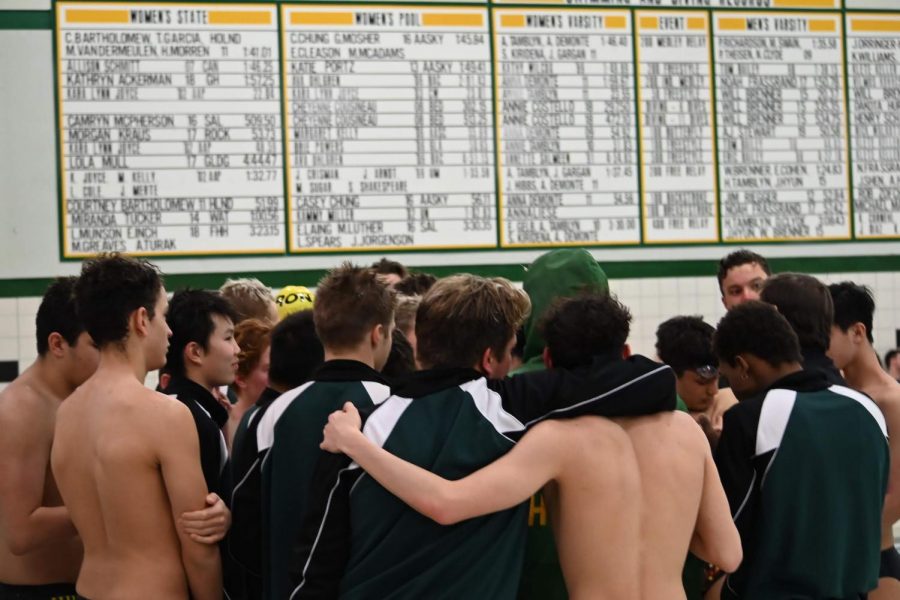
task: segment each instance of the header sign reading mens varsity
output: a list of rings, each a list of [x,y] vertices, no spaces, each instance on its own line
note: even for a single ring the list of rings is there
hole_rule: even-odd
[[[900,13],[862,5],[841,7],[838,0],[602,0],[536,3],[292,4],[57,2],[56,39],[62,254],[70,259],[112,250],[141,255],[234,255],[363,251],[835,240],[900,239]]]

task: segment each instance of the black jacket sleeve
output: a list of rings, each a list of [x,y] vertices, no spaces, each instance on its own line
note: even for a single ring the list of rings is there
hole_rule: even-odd
[[[357,480],[364,475],[364,471],[356,465],[345,455],[321,451],[317,461],[308,498],[308,507],[300,532],[291,547],[290,573],[292,588],[291,600],[330,600],[338,597],[342,578],[350,556],[351,521],[350,516],[350,493]],[[378,406],[360,408],[363,424]]]
[[[675,378],[671,368],[639,355],[635,355],[625,360],[597,361],[591,366],[571,370],[559,369],[521,374],[504,380],[489,380],[488,386],[501,396],[504,409],[526,425],[526,429],[547,418],[571,418],[584,415],[594,415],[610,417],[627,416],[638,416],[673,410],[676,406]]]

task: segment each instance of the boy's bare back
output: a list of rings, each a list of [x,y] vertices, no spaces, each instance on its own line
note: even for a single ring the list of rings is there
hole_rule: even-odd
[[[33,372],[29,369],[0,393],[0,449],[6,462],[0,469],[1,485],[8,482],[14,486],[23,477],[39,477],[42,473],[43,489],[39,506],[63,510],[63,502],[51,472],[49,462],[56,412],[63,399],[56,397],[32,376]],[[0,521],[0,582],[16,585],[38,585],[56,582],[74,582],[81,562],[82,544],[73,529],[68,537],[55,539],[34,548],[13,550],[16,546],[12,539],[12,532]],[[21,487],[9,487],[9,493],[17,501],[26,501]],[[4,472],[4,468],[18,468],[27,470],[27,474],[19,473],[14,476]]]
[[[135,377],[104,373],[100,371],[75,392],[59,410],[52,454],[52,467],[73,522],[81,535],[85,550],[84,562],[77,583],[78,594],[93,600],[105,598],[187,598],[189,586],[182,560],[182,546],[198,544],[176,533],[175,520],[182,512],[203,508],[206,492],[200,467],[197,434],[189,411],[181,403],[145,388]]]
[[[637,462],[628,437],[618,425],[607,419],[587,416],[567,421],[548,421],[537,426],[533,432],[545,437],[547,443],[558,446],[565,453],[559,472],[544,489],[548,502],[562,568],[571,600],[638,600],[639,594],[640,479]]]
[[[682,576],[685,559],[695,537],[704,537],[705,559],[722,562],[729,571],[735,569],[740,559],[740,540],[732,522],[726,498],[713,463],[707,439],[700,428],[687,413],[671,412],[644,417],[616,420],[630,437],[640,469],[642,494],[640,554],[642,597],[663,600],[685,599]]]

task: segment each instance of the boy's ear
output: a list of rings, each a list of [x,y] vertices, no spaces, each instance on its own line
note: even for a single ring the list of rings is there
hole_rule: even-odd
[[[183,351],[183,356],[185,364],[192,364],[199,365],[202,361],[204,353],[203,349],[197,342],[191,341],[185,347]]]
[[[547,369],[553,369],[553,364],[552,357],[548,347],[544,347],[543,351],[542,358],[544,364]]]

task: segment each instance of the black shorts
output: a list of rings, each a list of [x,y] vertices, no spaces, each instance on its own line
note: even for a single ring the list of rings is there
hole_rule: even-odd
[[[0,583],[0,600],[77,600],[78,596],[75,590],[75,585],[67,583],[40,585],[12,585]]]
[[[882,551],[880,555],[880,561],[879,578],[892,578],[900,581],[900,553],[896,548],[892,547]]]

